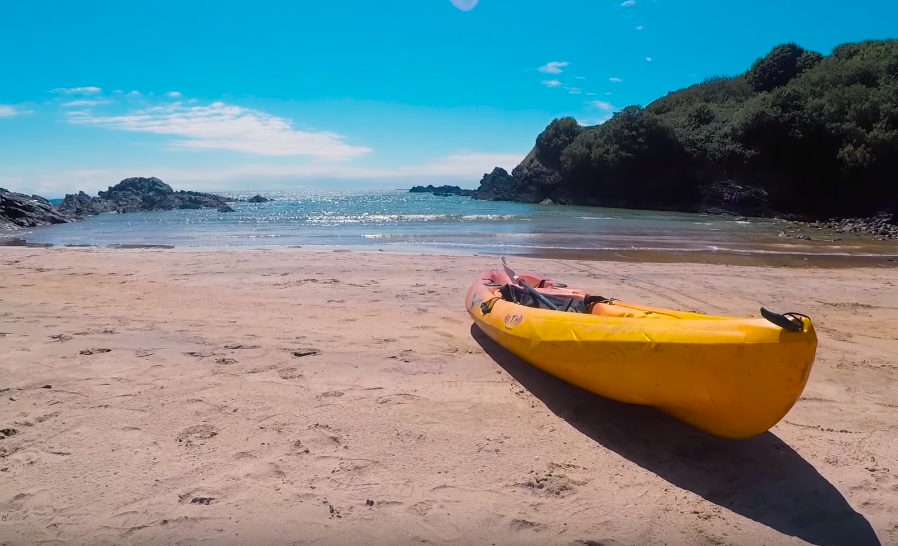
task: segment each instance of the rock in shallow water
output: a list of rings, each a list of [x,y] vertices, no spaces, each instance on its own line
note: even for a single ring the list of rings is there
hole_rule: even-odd
[[[71,222],[72,218],[55,208],[44,198],[37,196],[33,196],[12,192],[0,192],[0,227],[26,227],[32,227]]]
[[[127,213],[131,212],[210,208],[221,209],[229,207],[225,199],[217,195],[188,191],[176,191],[156,177],[134,177],[123,180],[118,184],[98,193],[98,197],[92,197],[83,192],[67,195],[58,209],[64,214],[80,218],[111,212]]]

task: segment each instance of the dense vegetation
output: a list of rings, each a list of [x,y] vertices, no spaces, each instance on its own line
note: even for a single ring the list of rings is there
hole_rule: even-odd
[[[898,210],[898,39],[841,45],[827,57],[794,44],[779,45],[740,76],[715,78],[660,98],[646,107],[630,106],[616,113],[609,121],[595,127],[581,127],[571,118],[556,119],[537,137],[533,156],[543,166],[560,173],[560,181],[544,189],[546,198],[561,192],[574,197],[570,201],[642,208],[689,209],[698,201],[703,187],[726,180],[767,192],[772,207],[779,211],[817,217],[863,215],[890,208]]]

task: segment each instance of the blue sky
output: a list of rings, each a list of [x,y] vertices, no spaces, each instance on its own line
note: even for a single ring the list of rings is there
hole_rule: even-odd
[[[354,189],[407,187],[419,183],[451,183],[474,188],[482,174],[497,165],[511,169],[530,149],[537,135],[553,117],[572,115],[585,125],[599,122],[626,105],[642,104],[713,75],[739,73],[775,45],[791,40],[826,54],[841,42],[898,36],[898,3],[892,1],[760,0],[751,1],[689,0],[373,0],[279,1],[185,0],[48,2],[5,2],[0,20],[0,187],[55,197],[81,189],[93,193],[129,176],[157,176],[178,188],[200,190],[310,188]]]

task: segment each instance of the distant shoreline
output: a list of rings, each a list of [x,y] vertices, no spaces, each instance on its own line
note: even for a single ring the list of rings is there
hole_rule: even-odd
[[[724,250],[716,251],[701,250],[589,249],[574,250],[564,249],[501,249],[493,250],[432,247],[380,248],[374,245],[315,246],[311,245],[293,246],[184,246],[157,244],[126,244],[104,245],[32,243],[22,238],[0,239],[0,247],[22,247],[53,250],[110,252],[151,250],[190,253],[227,252],[297,252],[312,253],[335,252],[371,253],[392,255],[465,256],[513,256],[519,258],[527,258],[553,260],[575,260],[589,262],[609,262],[675,264],[696,264],[742,266],[835,269],[858,268],[890,268],[898,266],[898,248],[894,254],[850,254],[799,252],[781,252]]]

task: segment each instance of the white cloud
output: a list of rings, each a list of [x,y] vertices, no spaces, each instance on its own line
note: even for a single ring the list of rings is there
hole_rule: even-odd
[[[574,76],[575,79],[583,80],[587,78],[586,77],[580,76]]]
[[[343,142],[343,136],[324,131],[295,130],[290,121],[263,112],[217,102],[207,106],[187,106],[178,102],[134,111],[123,115],[101,116],[89,111],[68,112],[68,121],[73,124],[98,126],[116,130],[157,134],[180,137],[171,144],[180,148],[207,150],[225,150],[265,156],[310,156],[321,159],[342,160],[370,153],[370,148],[349,145]]]
[[[169,92],[165,93],[165,96],[169,98],[180,98],[182,97],[182,93],[174,91]]]
[[[539,83],[541,83],[547,87],[558,87],[562,85],[560,81],[556,80],[544,80]]]
[[[582,92],[579,88],[565,87],[569,94],[581,94]]]
[[[136,90],[132,90],[125,95],[130,96],[138,97],[142,95],[141,94],[140,92]]]
[[[86,87],[64,88],[58,88],[53,90],[54,93],[68,95],[84,95],[97,94],[103,92],[100,88],[92,86]]]
[[[564,61],[552,61],[542,66],[537,69],[541,72],[549,74],[558,74],[562,73],[562,68],[568,66],[570,62]]]
[[[646,61],[651,62],[652,60],[652,58],[650,57],[646,57]]]
[[[614,77],[610,78],[609,77],[609,81],[613,83],[621,83],[624,81],[620,78]]]
[[[626,0],[619,5],[623,7],[628,7],[633,6],[636,4],[636,0]]]
[[[58,197],[81,190],[93,194],[130,176],[156,176],[177,189],[204,191],[301,189],[306,188],[352,189],[359,188],[395,188],[407,185],[451,183],[474,187],[482,176],[498,166],[510,171],[526,156],[526,152],[502,154],[472,153],[453,154],[424,163],[391,167],[360,167],[339,163],[325,163],[315,162],[303,165],[270,165],[248,164],[236,167],[217,169],[185,169],[150,167],[139,167],[110,170],[106,169],[35,173],[26,177],[19,176],[7,177],[0,173],[0,182],[8,189],[53,197]]]
[[[613,111],[615,108],[610,102],[598,100],[590,101],[588,104],[600,110],[608,112]]]
[[[466,12],[471,10],[478,5],[479,0],[449,0],[451,4],[460,10]]]
[[[613,93],[609,91],[610,92],[603,93],[607,96],[609,96],[613,95]]]
[[[0,118],[9,117],[13,117],[22,114],[16,107],[9,105],[0,105]]]
[[[103,104],[107,104],[111,102],[107,100],[75,100],[63,103],[62,102],[61,106],[66,107],[88,107],[95,106]]]
[[[642,25],[640,25],[634,28],[638,31],[642,31],[644,28],[644,26]]]

